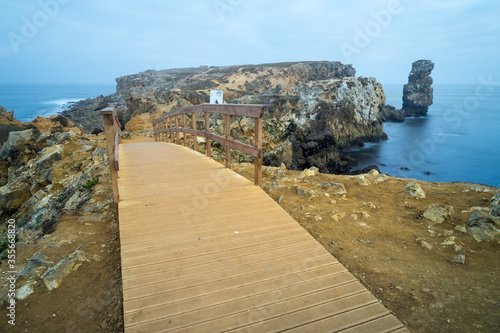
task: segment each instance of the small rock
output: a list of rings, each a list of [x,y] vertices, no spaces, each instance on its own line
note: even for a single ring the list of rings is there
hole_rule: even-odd
[[[312,167],[308,169],[306,169],[299,174],[298,177],[299,178],[301,179],[307,177],[312,177],[316,175],[319,171],[320,170],[316,167]]]
[[[455,240],[457,239],[453,236],[449,236],[451,237],[446,238],[444,242],[440,244],[443,245],[455,245]]]
[[[454,228],[458,231],[463,232],[461,233],[466,233],[467,231],[466,226],[464,225],[458,225]]]
[[[328,190],[326,191],[331,192],[334,194],[343,195],[341,194],[346,194],[346,190],[344,185],[340,183],[332,182],[326,182],[321,185],[322,188]]]
[[[121,135],[123,139],[130,139],[132,137],[132,133],[128,131],[122,131]]]
[[[413,197],[417,199],[424,199],[426,198],[426,194],[425,193],[419,184],[415,182],[411,182],[407,184],[406,189],[412,196]]]
[[[453,257],[452,256],[451,261],[454,263],[461,264],[465,264],[465,259],[466,259],[465,255],[458,255]]]
[[[16,290],[16,298],[19,300],[23,300],[27,298],[30,295],[34,293],[33,287],[32,283],[29,283],[25,285]]]
[[[423,240],[419,240],[420,245],[424,248],[430,251],[433,249],[433,246],[427,242]]]
[[[93,151],[91,150],[95,149],[95,147],[90,145],[84,145],[83,147],[82,145],[82,150],[86,152]]]
[[[370,183],[367,178],[363,175],[359,177],[359,185],[364,186],[369,186],[370,184]]]
[[[306,196],[308,193],[308,191],[300,188],[300,186],[296,186],[296,190],[298,195],[302,196]]]

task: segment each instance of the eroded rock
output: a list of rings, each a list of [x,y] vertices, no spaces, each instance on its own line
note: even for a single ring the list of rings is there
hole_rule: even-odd
[[[64,277],[75,271],[85,262],[89,262],[86,256],[85,252],[81,251],[81,245],[77,250],[69,255],[68,258],[61,260],[57,264],[42,275],[42,278],[47,288],[51,290],[58,288],[61,284]]]
[[[27,130],[23,131],[10,132],[7,140],[4,144],[0,150],[0,159],[7,160],[10,155],[14,153],[23,151],[28,148],[29,144],[34,141],[34,133],[32,129]]]
[[[404,87],[403,92],[403,104],[402,108],[406,116],[425,116],[428,111],[428,107],[433,104],[433,89],[431,86],[433,81],[430,75],[435,65],[429,60],[420,60],[412,63],[412,69],[409,75],[408,82]]]
[[[454,211],[453,207],[439,207],[437,204],[433,203],[426,210],[423,214],[423,216],[427,219],[431,220],[431,221],[439,224],[444,222],[447,218],[455,216],[454,215]]]
[[[493,216],[482,211],[477,211],[470,216],[469,221],[467,225],[468,231],[477,242],[488,242],[492,241],[496,239],[500,239],[500,231],[494,226],[500,226],[500,218]]]
[[[424,191],[418,183],[414,182],[409,182],[406,187],[406,191],[410,193],[412,197],[416,198],[417,199],[425,199],[426,197],[426,195]]]

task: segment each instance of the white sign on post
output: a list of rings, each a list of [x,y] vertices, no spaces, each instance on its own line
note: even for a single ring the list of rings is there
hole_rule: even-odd
[[[210,93],[210,104],[223,104],[223,91],[217,90],[211,90]]]

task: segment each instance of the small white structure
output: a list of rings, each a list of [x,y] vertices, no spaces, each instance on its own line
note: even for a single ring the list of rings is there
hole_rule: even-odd
[[[211,90],[210,93],[210,104],[224,104],[223,99],[223,91],[217,90]]]

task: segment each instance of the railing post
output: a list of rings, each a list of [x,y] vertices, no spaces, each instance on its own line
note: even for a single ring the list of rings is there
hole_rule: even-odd
[[[254,160],[255,167],[254,176],[254,184],[260,187],[261,186],[262,170],[262,117],[260,117],[255,119],[255,145],[259,152],[260,157],[255,157]]]
[[[192,116],[193,129],[196,130],[197,130],[197,126],[196,122],[197,120],[196,113],[193,113]],[[198,149],[197,136],[195,135],[193,136],[194,146],[194,150],[197,151]]]
[[[208,112],[205,112],[205,131],[208,133],[210,133],[210,129],[209,114]],[[207,138],[206,139],[206,147],[207,155],[210,159],[211,157],[211,140]]]
[[[182,127],[183,129],[186,128],[186,115],[184,112],[182,115]],[[183,130],[183,144],[186,148],[187,145],[186,134]]]
[[[168,130],[170,126],[169,122],[169,118],[166,118],[165,121],[165,129],[168,131],[164,134],[166,135],[165,138],[165,142],[168,143],[169,141],[169,132]]]
[[[229,114],[225,114],[225,137],[228,139],[230,139],[230,133],[231,127],[230,129],[231,123],[231,119]],[[231,150],[230,148],[226,146],[225,148],[226,152],[226,167],[229,168],[231,167]]]
[[[118,124],[115,123],[116,116],[116,112],[114,108],[107,108],[103,110],[102,109],[101,113],[103,117],[106,139],[110,172],[113,192],[114,203],[117,205],[119,202],[118,182],[117,167],[118,162],[115,158],[115,151],[119,148],[115,146],[115,136],[118,131]]]
[[[175,117],[175,126],[177,130],[178,130],[179,126],[179,118],[177,114]],[[176,138],[177,142],[175,143],[180,144],[180,136],[178,131],[176,133]]]

